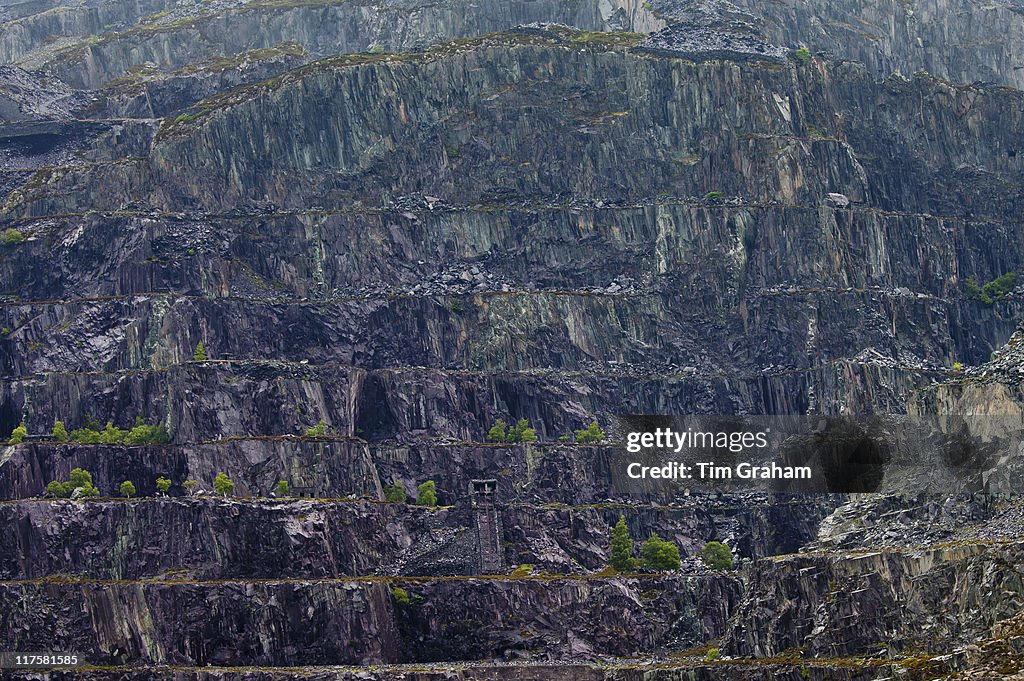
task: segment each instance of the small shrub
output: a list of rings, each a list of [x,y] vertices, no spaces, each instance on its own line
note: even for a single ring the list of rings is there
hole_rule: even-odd
[[[136,489],[134,485],[131,481],[125,480],[119,487],[119,491],[122,496],[129,498],[136,494]]]
[[[396,605],[407,607],[412,603],[408,591],[401,587],[393,587],[391,590],[391,595]]]
[[[982,293],[986,295],[990,300],[994,300],[1012,292],[1016,285],[1016,276],[1014,272],[1006,273],[995,279],[989,282],[982,287]]]
[[[172,483],[172,481],[162,476],[161,476],[156,479],[156,489],[159,494],[165,495],[167,494]]]
[[[630,535],[624,516],[620,514],[620,518],[612,530],[609,566],[617,572],[631,572],[635,570],[636,562],[632,556],[633,550],[633,541]]]
[[[532,443],[537,441],[537,437],[535,429],[531,428],[528,422],[525,418],[521,418],[516,423],[509,431],[507,441],[511,443]]]
[[[534,564],[520,564],[510,573],[510,577],[515,578],[520,578],[528,576],[532,574],[535,568]]]
[[[598,422],[595,420],[588,425],[586,429],[576,430],[575,433],[576,441],[580,443],[590,443],[603,441],[606,436],[599,426]]]
[[[128,432],[114,426],[113,423],[108,421],[103,431],[99,433],[101,444],[118,444],[123,443]]]
[[[808,63],[812,57],[810,50],[806,47],[802,46],[794,51],[793,55],[798,61],[804,64]]]
[[[1016,273],[1010,272],[1002,275],[980,287],[974,277],[968,278],[963,285],[968,297],[981,301],[985,306],[991,306],[995,300],[1012,292],[1016,285]]]
[[[194,495],[196,489],[198,485],[198,481],[193,479],[188,479],[183,482],[182,486],[190,496]]]
[[[287,497],[290,491],[290,487],[287,481],[283,480],[279,480],[275,485],[274,492],[277,497]]]
[[[681,563],[678,547],[672,542],[663,540],[653,532],[642,546],[641,552],[642,558],[642,565],[644,569],[655,571],[666,571],[679,570]]]
[[[323,437],[327,435],[328,427],[326,423],[322,419],[318,424],[307,429],[305,433],[305,437]]]
[[[54,423],[52,431],[52,436],[57,442],[64,443],[68,442],[69,436],[64,423],[62,421],[56,420]]]
[[[406,503],[407,499],[407,496],[403,486],[400,481],[396,481],[391,484],[384,487],[383,490],[384,500],[393,503]]]
[[[960,361],[955,361],[952,366],[952,370],[955,372],[962,372],[963,370],[963,365]]]
[[[25,241],[26,237],[20,230],[9,228],[0,233],[0,241],[2,241],[4,245],[11,246],[19,244]]]
[[[721,653],[720,649],[716,647],[711,647],[713,648],[708,649],[704,657],[704,662],[713,662],[721,658]]]
[[[134,425],[132,429],[124,434],[123,439],[124,444],[131,445],[148,445],[165,444],[170,440],[166,428],[163,424],[153,425],[147,424],[141,417],[137,417]]]
[[[705,564],[710,568],[716,570],[728,570],[733,568],[733,555],[731,549],[726,545],[720,542],[714,541],[710,541],[704,547],[701,552],[701,556]]]
[[[23,423],[15,427],[12,432],[9,441],[14,444],[22,443],[27,434],[27,429]]]
[[[203,342],[199,341],[194,351],[193,357],[193,361],[198,362],[204,362],[208,360],[208,358]]]
[[[489,430],[487,436],[487,440],[491,442],[507,442],[507,425],[503,420],[499,419]]]
[[[91,474],[80,468],[76,468],[71,471],[67,481],[52,481],[47,486],[47,494],[53,497],[59,498],[99,496],[99,491],[92,483]]]
[[[451,302],[450,307],[451,311],[456,314],[460,314],[464,312],[464,308],[463,304],[461,300],[456,299]]]
[[[705,201],[714,202],[720,201],[724,198],[724,194],[720,191],[709,191],[703,197]]]
[[[215,494],[226,496],[234,492],[235,485],[225,473],[220,472],[215,476],[214,487]]]
[[[434,481],[428,480],[418,486],[417,495],[417,505],[432,507],[437,505],[436,487]]]
[[[101,444],[101,437],[98,431],[89,427],[80,428],[72,430],[69,436],[70,441],[79,444]]]

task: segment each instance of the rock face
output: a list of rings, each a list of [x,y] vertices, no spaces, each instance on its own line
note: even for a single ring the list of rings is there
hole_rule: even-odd
[[[716,494],[662,486],[622,493],[614,441],[574,442],[573,431],[626,414],[999,416],[969,433],[983,439],[1023,424],[1022,247],[1024,7],[1014,1],[881,3],[586,0],[391,2],[0,2],[0,438],[26,425],[26,441],[0,444],[0,651],[76,650],[93,669],[13,673],[16,678],[649,679],[875,679],[1018,671],[1022,506],[1001,487],[979,495],[924,495],[901,479],[872,495]],[[681,570],[636,576],[607,571],[610,531],[621,516],[637,541],[656,534],[680,547]],[[72,429],[163,424],[169,442],[61,442],[55,420]],[[47,484],[85,468],[104,499],[47,498]],[[497,420],[529,421],[537,443],[486,442]],[[699,557],[709,540],[732,546],[737,570],[711,571]],[[482,522],[467,493],[476,480],[496,480],[493,515]],[[432,479],[440,506],[412,504],[418,485]],[[219,472],[235,482],[232,493],[213,494]],[[121,482],[132,481],[135,499],[116,498]],[[495,534],[482,561],[481,528]],[[1015,450],[999,466],[1019,468]]]

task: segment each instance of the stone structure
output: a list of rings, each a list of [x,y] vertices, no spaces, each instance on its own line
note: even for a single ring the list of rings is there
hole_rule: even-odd
[[[495,503],[497,480],[490,479],[486,480],[474,480],[470,482],[469,490],[476,534],[479,559],[479,572],[484,575],[503,572],[504,563],[501,539],[502,534],[500,520]]]

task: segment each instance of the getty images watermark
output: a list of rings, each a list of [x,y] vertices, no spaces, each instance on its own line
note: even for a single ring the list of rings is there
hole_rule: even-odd
[[[737,455],[750,451],[757,451],[756,459],[763,459],[769,447],[770,428],[762,431],[697,431],[690,429],[678,431],[668,427],[659,427],[651,431],[629,431],[626,437],[626,451],[632,454],[646,452],[670,452],[676,455],[697,450],[702,452],[725,451]],[[766,479],[810,479],[814,476],[812,466],[783,466],[774,461],[756,463],[750,459],[728,464],[717,463],[713,460],[698,460],[693,462],[671,461],[653,465],[639,461],[629,462],[626,467],[627,477],[634,479],[692,480]]]
[[[1024,484],[1024,428],[1019,418],[947,416],[927,417],[901,415],[839,416],[670,416],[630,415],[614,419],[609,439],[618,444],[608,453],[609,493],[674,496],[679,490],[712,492],[753,490],[792,493],[952,492],[995,493],[1019,490]]]

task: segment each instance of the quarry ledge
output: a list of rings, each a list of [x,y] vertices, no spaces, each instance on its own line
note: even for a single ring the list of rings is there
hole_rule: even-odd
[[[262,298],[232,295],[220,296],[198,295],[161,291],[59,299],[20,299],[16,294],[0,292],[0,307],[47,306],[54,307],[103,302],[133,300],[145,301],[154,298],[164,298],[172,301],[187,300],[222,302],[234,302],[269,305],[294,305],[322,307],[352,302],[387,302],[401,300],[438,300],[454,296],[492,298],[508,298],[520,296],[533,296],[626,299],[661,298],[671,296],[674,292],[660,290],[611,292],[601,289],[586,289],[572,290],[551,288],[534,290],[523,289],[470,291],[463,293],[401,293],[336,296],[321,298]],[[932,294],[911,291],[906,295],[887,288],[823,287],[803,287],[781,290],[775,288],[750,291],[749,299],[788,297],[829,294],[836,295],[851,295],[878,294],[891,298],[917,297],[947,302],[974,300],[966,294],[955,297],[943,297]],[[1004,302],[1024,300],[1024,296],[1020,296],[1010,293],[999,298],[996,302]],[[242,361],[274,361],[263,358]]]
[[[289,360],[254,358],[175,363],[156,368],[132,368],[115,371],[54,371],[15,376],[0,376],[0,382],[33,382],[55,376],[70,377],[101,377],[157,375],[180,369],[239,365],[245,367],[259,366],[264,367],[285,366],[313,370],[340,370],[361,371],[373,374],[387,373],[412,375],[425,373],[456,377],[595,378],[625,378],[655,381],[729,377],[750,380],[766,377],[777,377],[809,374],[836,366],[853,365],[872,366],[872,362],[856,362],[854,358],[840,357],[813,366],[767,371],[758,370],[749,374],[738,373],[692,372],[683,371],[672,373],[615,370],[610,371],[546,368],[482,370],[436,366],[389,366],[371,367],[352,364],[332,363],[313,363],[303,360]],[[913,373],[947,375],[954,378],[949,383],[971,382],[974,377],[963,377],[960,373],[945,367],[931,367],[894,362],[892,368]],[[294,437],[290,434],[269,435],[231,436],[218,440],[201,440],[198,444],[208,444],[225,440],[248,439],[277,439]],[[308,376],[301,380],[316,382],[317,376]],[[494,444],[490,443],[475,443],[466,441],[461,444]],[[439,444],[450,443],[446,440]]]
[[[34,497],[14,499],[0,499],[0,506],[67,504],[113,505],[122,504],[171,504],[201,502],[212,502],[224,508],[237,504],[273,507],[288,511],[291,507],[304,508],[309,505],[326,506],[350,506],[369,505],[375,507],[386,505],[399,506],[410,512],[426,514],[434,512],[451,510],[455,506],[442,506],[427,507],[408,502],[396,502],[378,499],[323,497],[247,497],[235,496],[226,498],[209,495],[175,497],[89,497],[75,500]],[[705,503],[666,505],[647,502],[643,505],[615,502],[569,504],[560,502],[536,503],[495,501],[495,508],[516,508],[540,511],[559,511],[616,510],[626,513],[678,513],[712,509],[716,512],[730,513],[791,506],[798,507],[818,503],[813,499],[787,498],[761,502],[745,502],[739,505],[710,500]]]
[[[983,214],[970,217],[890,209],[854,203],[842,208],[819,204],[751,201],[738,197],[726,197],[721,200],[708,200],[698,196],[654,196],[624,198],[582,197],[564,201],[523,201],[519,202],[456,204],[441,202],[432,206],[398,207],[388,205],[341,208],[306,208],[265,210],[256,208],[238,208],[230,212],[150,210],[84,210],[20,216],[3,219],[4,225],[28,229],[34,224],[52,225],[55,221],[89,217],[188,220],[204,219],[242,223],[255,219],[342,215],[355,216],[386,215],[440,215],[454,213],[514,213],[528,215],[546,212],[561,211],[599,213],[679,206],[701,208],[707,211],[727,212],[739,209],[757,209],[814,214],[825,208],[831,212],[935,220],[975,225],[1010,226],[1024,224],[1022,220],[1001,220]],[[0,175],[18,176],[33,173],[110,166],[132,162],[146,161],[145,157],[127,157],[118,160],[41,167],[28,170],[0,170]],[[151,122],[165,119],[136,119]]]
[[[75,670],[89,673],[91,678],[148,678],[170,671],[176,678],[217,679],[233,679],[328,678],[336,681],[382,679],[415,681],[461,679],[465,681],[501,678],[523,678],[524,673],[540,681],[563,681],[567,679],[586,679],[590,681],[647,679],[660,672],[692,672],[700,670],[708,674],[737,674],[719,678],[745,678],[757,668],[763,673],[798,673],[805,679],[861,678],[857,673],[871,670],[893,673],[923,671],[935,673],[953,670],[952,661],[931,655],[897,658],[889,660],[860,657],[804,658],[794,655],[757,658],[733,658],[710,661],[698,656],[614,658],[601,662],[582,662],[574,660],[525,660],[513,662],[460,661],[432,663],[382,664],[363,666],[332,665],[290,666],[240,666],[126,665],[113,666],[83,665]],[[46,678],[40,670],[22,670],[11,678]],[[694,678],[688,674],[684,677],[670,676],[665,679]],[[57,671],[55,678],[65,678]],[[837,672],[845,672],[840,676],[831,676]]]
[[[505,30],[467,38],[452,39],[420,52],[341,54],[318,60],[266,80],[236,88],[201,101],[191,107],[192,113],[173,119],[165,119],[154,141],[158,143],[164,139],[179,136],[189,129],[189,124],[221,109],[228,108],[266,94],[281,87],[319,73],[366,65],[391,65],[407,63],[425,64],[466,52],[492,48],[538,47],[566,49],[581,48],[597,49],[602,52],[621,52],[625,49],[638,58],[668,59],[693,64],[691,60],[670,54],[662,54],[637,48],[645,35],[625,32],[605,32],[585,31],[563,26],[551,26],[540,29]],[[763,68],[779,68],[778,64],[764,60]],[[756,67],[760,62],[743,62]]]
[[[267,578],[232,578],[208,580],[177,579],[157,576],[137,579],[102,579],[73,575],[55,575],[19,580],[0,580],[0,588],[18,588],[36,586],[91,586],[102,588],[117,586],[150,586],[159,587],[170,586],[197,587],[201,588],[237,585],[293,585],[308,586],[358,584],[372,583],[400,585],[404,583],[424,584],[457,582],[461,583],[486,582],[491,583],[514,582],[572,583],[587,582],[643,582],[648,581],[669,582],[679,580],[685,581],[693,579],[712,580],[739,580],[735,572],[697,573],[674,572],[670,573],[608,573],[604,571],[590,573],[574,574],[487,574],[438,576],[432,575],[413,575],[391,576],[376,575],[325,577]]]

